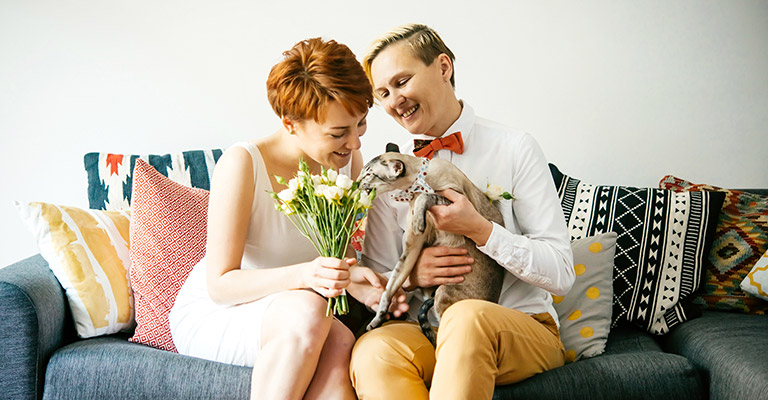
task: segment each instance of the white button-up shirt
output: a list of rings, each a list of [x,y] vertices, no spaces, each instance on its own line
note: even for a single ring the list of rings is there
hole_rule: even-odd
[[[464,102],[461,115],[443,135],[460,131],[465,145],[463,155],[446,150],[436,151],[435,157],[449,160],[463,171],[482,192],[489,185],[497,185],[514,196],[513,200],[500,200],[497,205],[503,215],[504,227],[495,224],[486,244],[477,248],[498,262],[506,271],[504,278],[499,304],[530,314],[549,312],[559,326],[557,315],[552,305],[552,294],[563,296],[570,290],[575,278],[572,255],[568,233],[558,196],[545,158],[538,144],[529,134],[515,131],[494,122],[475,117],[473,109]],[[366,235],[363,247],[362,264],[388,276],[398,261],[404,246],[404,234],[408,212],[408,203],[394,201],[389,194],[381,194],[375,199],[366,224]],[[417,290],[410,300],[409,319],[416,320],[417,311],[423,300]],[[401,146],[401,152],[412,154],[413,142]],[[435,139],[424,135],[413,135],[417,139]]]

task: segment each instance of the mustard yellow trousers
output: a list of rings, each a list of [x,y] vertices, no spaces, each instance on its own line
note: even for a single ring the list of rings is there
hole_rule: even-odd
[[[482,300],[463,300],[448,308],[443,314],[437,336],[436,350],[423,334],[418,324],[412,322],[392,321],[361,336],[353,348],[350,367],[351,380],[360,399],[441,399],[491,399],[496,385],[518,382],[538,373],[564,365],[565,354],[556,323],[548,313],[531,315]]]

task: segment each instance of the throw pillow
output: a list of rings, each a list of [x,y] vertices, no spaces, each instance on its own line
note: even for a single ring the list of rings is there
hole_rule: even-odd
[[[128,277],[130,264],[129,251],[129,233],[130,211],[113,212],[90,210],[37,202],[23,204],[15,201],[15,205],[27,226],[36,238],[40,252],[65,291],[78,336],[86,338],[128,330],[134,326],[133,299]]]
[[[705,276],[702,287],[694,301],[709,309],[757,314],[765,314],[768,309],[768,304],[757,298],[750,296],[741,289],[740,285],[760,257],[768,248],[768,197],[737,190],[724,189],[710,185],[696,184],[668,175],[660,180],[660,187],[679,192],[700,192],[721,193],[725,196],[711,250],[705,260]]]
[[[553,305],[559,316],[561,338],[566,350],[566,362],[572,362],[584,358],[594,357],[604,352],[611,324],[613,289],[612,285],[613,267],[617,233],[611,232],[576,240],[571,243],[576,279],[571,290],[565,297],[553,296]]]
[[[137,327],[131,341],[170,351],[176,351],[170,333],[168,316],[177,294],[191,270],[205,254],[207,227],[207,210],[209,191],[202,189],[188,187],[168,179],[142,160],[137,160],[134,175],[130,255],[132,266],[130,273],[131,283],[135,294]]]
[[[612,231],[617,233],[616,254],[614,258],[612,327],[628,322],[655,334],[665,334],[674,326],[697,316],[698,309],[685,301],[699,286],[703,269],[703,258],[709,248],[724,194],[709,192],[676,193],[668,190],[619,186],[591,185],[563,174],[554,165],[549,164],[552,173],[572,240]]]
[[[137,158],[145,161],[163,175],[174,181],[188,186],[210,190],[210,181],[215,164],[223,153],[221,149],[209,150],[187,151],[179,153],[160,155],[139,155],[100,153],[89,153],[84,156],[84,162],[88,177],[88,193],[89,205],[91,209],[117,210],[130,208],[134,168]]]
[[[757,262],[744,280],[740,284],[741,289],[752,295],[768,301],[768,250],[763,255]]]

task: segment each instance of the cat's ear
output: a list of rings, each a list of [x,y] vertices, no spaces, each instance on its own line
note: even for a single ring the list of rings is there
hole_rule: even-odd
[[[403,162],[399,160],[392,160],[390,163],[393,175],[398,178],[404,176],[405,174],[405,166]]]
[[[398,153],[400,152],[399,147],[397,144],[393,143],[388,143],[386,146],[386,152],[391,152]]]

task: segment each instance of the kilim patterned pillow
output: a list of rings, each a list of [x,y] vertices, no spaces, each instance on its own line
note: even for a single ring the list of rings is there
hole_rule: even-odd
[[[167,317],[179,291],[192,269],[202,258],[206,252],[208,190],[192,188],[174,182],[162,175],[142,160],[138,160],[136,164],[130,232],[130,258],[131,262],[130,277],[135,299],[137,327],[131,341],[175,352]]]
[[[222,149],[187,151],[180,153],[160,155],[129,155],[105,153],[89,153],[84,156],[84,162],[88,177],[88,193],[89,205],[90,209],[109,210],[118,210],[130,208],[133,179],[133,171],[137,159],[143,159],[163,175],[186,186],[210,190],[210,181],[214,167],[222,153]]]
[[[751,296],[741,289],[740,284],[744,279],[768,247],[768,197],[736,190],[730,190],[708,185],[696,184],[668,175],[660,180],[660,187],[679,192],[711,191],[724,193],[725,197],[719,219],[712,248],[705,261],[706,273],[702,288],[693,302],[704,305],[709,309],[740,312],[754,314],[765,314],[768,309],[768,302]]]
[[[666,334],[671,327],[698,316],[698,309],[684,301],[699,287],[703,271],[703,259],[708,250],[724,194],[712,192],[677,193],[662,189],[591,185],[562,174],[553,164],[549,165],[556,185],[572,240],[612,231],[617,233],[613,280],[613,327],[629,322],[654,334]]]

